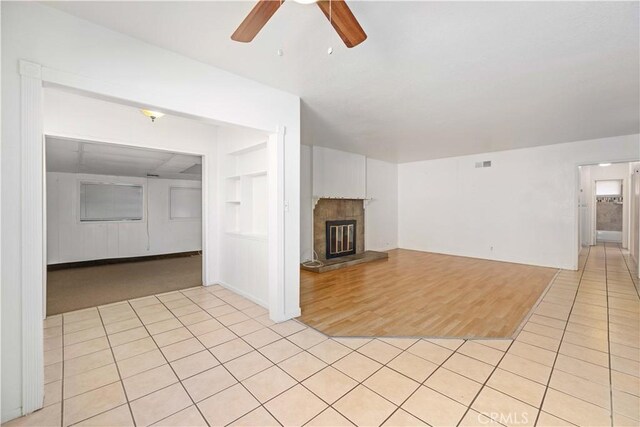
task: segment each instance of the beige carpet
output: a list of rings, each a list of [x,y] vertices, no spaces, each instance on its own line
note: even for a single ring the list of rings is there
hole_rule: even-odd
[[[47,272],[47,314],[51,315],[160,293],[202,285],[202,260],[201,255],[188,257],[170,258],[157,260],[75,268]]]

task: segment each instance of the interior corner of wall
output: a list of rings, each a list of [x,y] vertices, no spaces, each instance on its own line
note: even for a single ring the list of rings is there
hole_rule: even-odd
[[[21,406],[20,407],[9,410],[3,410],[2,414],[1,415],[0,422],[3,424],[7,422],[20,417],[23,415]]]

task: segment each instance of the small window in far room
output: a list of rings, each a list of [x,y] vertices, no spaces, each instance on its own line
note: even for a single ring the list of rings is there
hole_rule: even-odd
[[[202,208],[202,197],[200,188],[178,187],[170,187],[170,219],[197,219],[201,218]]]
[[[87,222],[114,221],[139,221],[143,219],[143,187],[139,185],[98,183],[80,183],[80,222]]]
[[[621,196],[622,186],[622,180],[604,180],[600,181],[596,181],[596,196]]]

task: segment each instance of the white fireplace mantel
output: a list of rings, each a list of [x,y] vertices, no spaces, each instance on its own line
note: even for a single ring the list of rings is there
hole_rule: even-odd
[[[313,208],[314,210],[316,206],[320,199],[334,199],[355,200],[362,200],[364,209],[366,209],[367,205],[374,199],[370,198],[365,198],[343,197],[321,196],[313,196],[312,198],[313,204]]]

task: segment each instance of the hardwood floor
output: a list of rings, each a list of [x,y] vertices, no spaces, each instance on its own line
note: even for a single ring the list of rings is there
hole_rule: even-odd
[[[399,249],[390,251],[388,260],[369,263],[320,274],[301,270],[301,321],[331,336],[405,336],[510,338],[556,273],[555,269]]]

